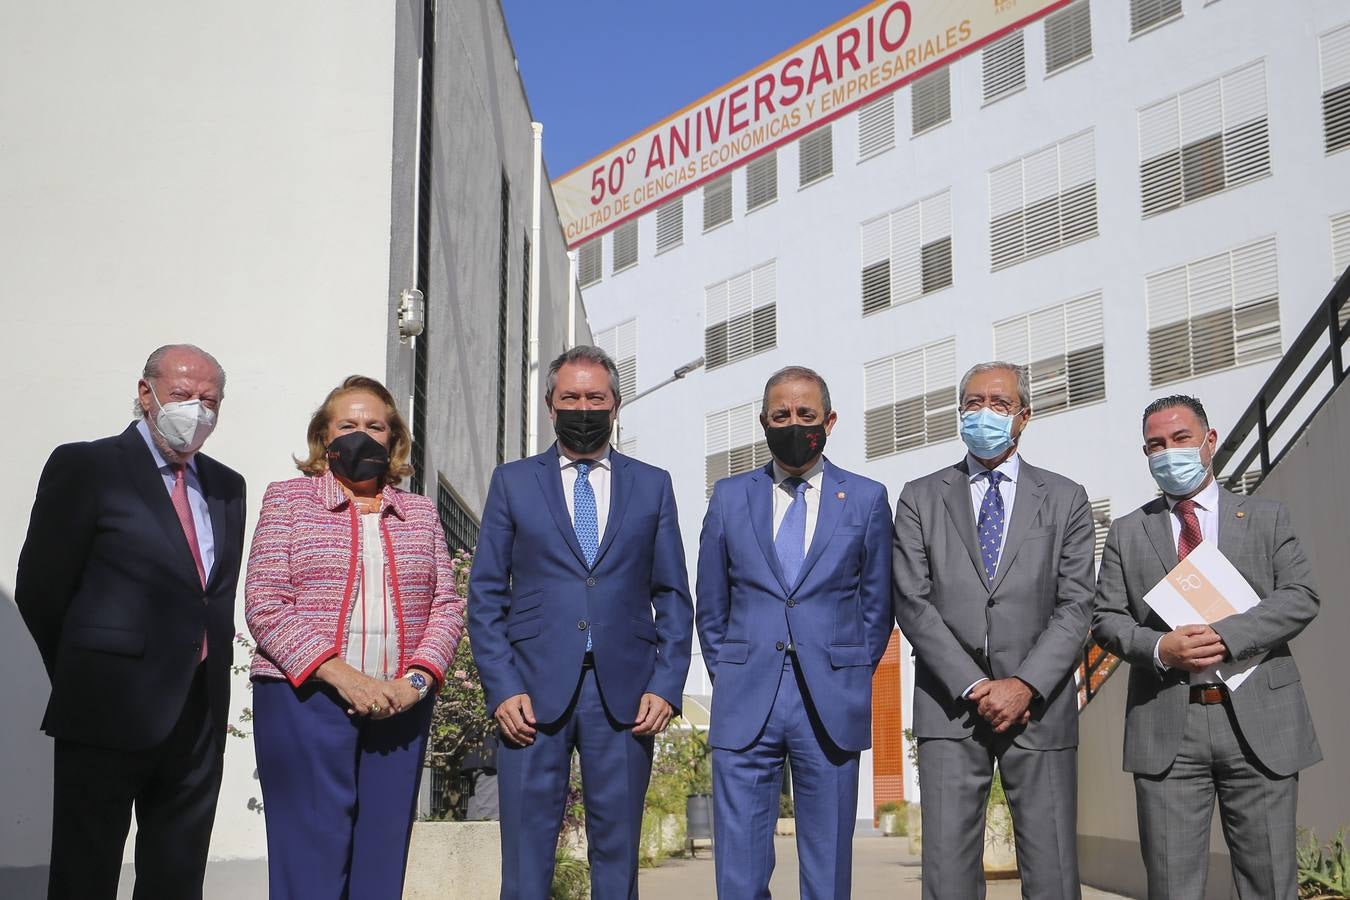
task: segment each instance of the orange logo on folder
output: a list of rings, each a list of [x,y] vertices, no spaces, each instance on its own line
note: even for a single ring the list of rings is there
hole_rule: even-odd
[[[1180,562],[1167,576],[1181,597],[1196,610],[1204,622],[1212,624],[1230,616],[1235,615],[1237,611],[1229,601],[1225,599],[1210,581],[1189,558]]]

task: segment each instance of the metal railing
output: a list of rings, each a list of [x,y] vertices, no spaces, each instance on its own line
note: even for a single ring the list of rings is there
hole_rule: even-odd
[[[1107,678],[1111,676],[1120,663],[1120,659],[1090,642],[1084,650],[1079,668],[1079,680],[1078,687],[1080,712],[1094,698]]]
[[[1350,333],[1350,268],[1347,268],[1287,350],[1255,398],[1223,441],[1214,459],[1214,469],[1222,483],[1234,490],[1254,490],[1284,456],[1346,376],[1345,342]],[[1328,371],[1331,382],[1308,413],[1290,431],[1290,419],[1313,395],[1309,393]],[[1250,476],[1253,463],[1260,463],[1255,480]],[[1300,372],[1301,377],[1287,394],[1285,390]],[[1284,439],[1276,448],[1276,438]]]

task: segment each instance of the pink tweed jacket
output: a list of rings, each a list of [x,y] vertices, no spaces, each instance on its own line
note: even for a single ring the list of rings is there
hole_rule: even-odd
[[[251,678],[288,680],[297,688],[326,660],[344,655],[354,586],[359,583],[361,558],[359,515],[331,474],[316,477],[301,477],[269,485],[263,498],[261,514],[253,539],[245,584],[245,616],[258,650],[252,665]],[[412,665],[426,669],[440,682],[451,663],[464,627],[465,601],[456,592],[446,541],[432,500],[386,486],[380,515],[386,562],[386,592],[392,592],[398,623],[400,676]]]

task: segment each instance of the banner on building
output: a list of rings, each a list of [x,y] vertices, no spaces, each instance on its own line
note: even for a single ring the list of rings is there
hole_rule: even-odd
[[[878,0],[639,134],[555,180],[552,185],[569,248],[579,244],[846,113],[1071,2],[1067,0]]]

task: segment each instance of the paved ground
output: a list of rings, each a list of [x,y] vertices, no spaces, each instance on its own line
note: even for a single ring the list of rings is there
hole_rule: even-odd
[[[920,897],[920,869],[918,860],[907,853],[907,842],[902,838],[860,837],[854,840],[854,869],[853,896],[862,900],[881,898],[888,900],[906,900]],[[713,867],[710,851],[700,850],[696,860],[671,860],[656,868],[641,870],[640,889],[643,900],[698,900],[715,897]],[[796,900],[798,896],[798,873],[794,839],[780,836],[776,841],[777,866],[770,886],[775,900]],[[989,882],[988,900],[1013,900],[1020,897],[1020,882],[1014,881]],[[1083,900],[1112,900],[1119,896],[1084,887]]]

